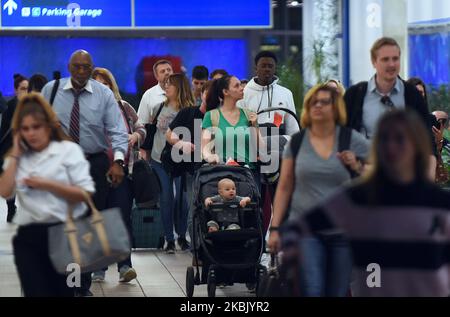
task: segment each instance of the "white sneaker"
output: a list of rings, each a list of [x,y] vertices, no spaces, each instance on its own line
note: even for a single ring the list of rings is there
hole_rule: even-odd
[[[92,276],[91,278],[92,282],[104,282],[105,280],[105,273],[102,269],[101,271],[93,272]]]
[[[119,282],[126,283],[131,281],[137,277],[137,274],[134,268],[130,268],[130,267],[126,265],[122,267],[121,268],[119,274]]]

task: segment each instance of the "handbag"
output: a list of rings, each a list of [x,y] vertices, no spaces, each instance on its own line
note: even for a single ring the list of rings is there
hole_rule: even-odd
[[[279,264],[278,255],[271,254],[270,265],[266,275],[264,275],[260,281],[256,291],[256,297],[300,297],[300,294],[298,282],[298,270],[297,261],[291,261],[291,259],[287,259],[286,263]]]
[[[182,175],[188,171],[189,169],[189,165],[193,163],[187,163],[183,161],[179,162],[175,162],[172,157],[173,146],[166,142],[166,144],[161,154],[161,162],[165,171],[173,177],[178,177]],[[181,150],[179,150],[179,156],[183,155]]]
[[[134,163],[133,168],[133,172],[131,176],[133,195],[135,199],[136,207],[146,209],[155,207],[159,200],[161,189],[160,181],[158,177],[148,162],[142,159],[139,159]]]
[[[66,222],[61,224],[49,227],[49,255],[54,267],[56,271],[62,274],[66,273],[68,265],[76,263],[80,266],[81,273],[97,271],[112,264],[122,261],[130,255],[131,249],[130,238],[124,223],[119,208],[114,208],[99,212],[88,193],[84,192],[85,199],[91,209],[92,213],[91,217],[85,217],[73,220],[73,207],[69,208],[68,216]]]
[[[147,132],[145,141],[142,145],[141,148],[148,151],[151,151],[153,146],[154,140],[155,135],[157,130],[157,120],[165,104],[163,101],[160,106],[157,112],[155,117],[151,123],[145,125],[146,130]]]

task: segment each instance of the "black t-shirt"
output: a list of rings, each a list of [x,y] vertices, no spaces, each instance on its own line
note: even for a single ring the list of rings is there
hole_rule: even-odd
[[[180,110],[176,117],[174,119],[169,126],[170,129],[177,134],[180,139],[184,141],[194,143],[196,147],[197,157],[201,157],[201,143],[202,121],[205,115],[200,111],[200,107],[196,106],[197,107],[191,107]],[[193,172],[200,162],[194,164],[190,164],[189,171]],[[189,136],[185,132],[183,135],[181,128],[187,128],[186,132],[189,131]],[[191,162],[195,162],[194,159],[194,152],[191,158]]]

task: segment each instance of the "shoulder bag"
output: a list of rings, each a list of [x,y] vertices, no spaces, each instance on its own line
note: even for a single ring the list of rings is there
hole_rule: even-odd
[[[66,273],[69,264],[78,264],[81,269],[81,273],[97,271],[112,264],[122,261],[128,257],[131,251],[131,247],[129,235],[122,219],[120,210],[116,208],[105,210],[100,213],[93,203],[92,199],[88,193],[84,191],[85,199],[92,211],[92,216],[77,219],[73,219],[73,208],[70,207],[66,222],[61,224],[49,227],[49,255],[56,271],[62,274]]]

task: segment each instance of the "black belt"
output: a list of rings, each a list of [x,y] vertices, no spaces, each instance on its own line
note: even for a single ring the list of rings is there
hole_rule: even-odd
[[[90,154],[86,153],[85,154],[86,159],[93,159],[97,157],[99,157],[105,155],[106,155],[106,153],[102,151],[103,152],[94,153]]]

